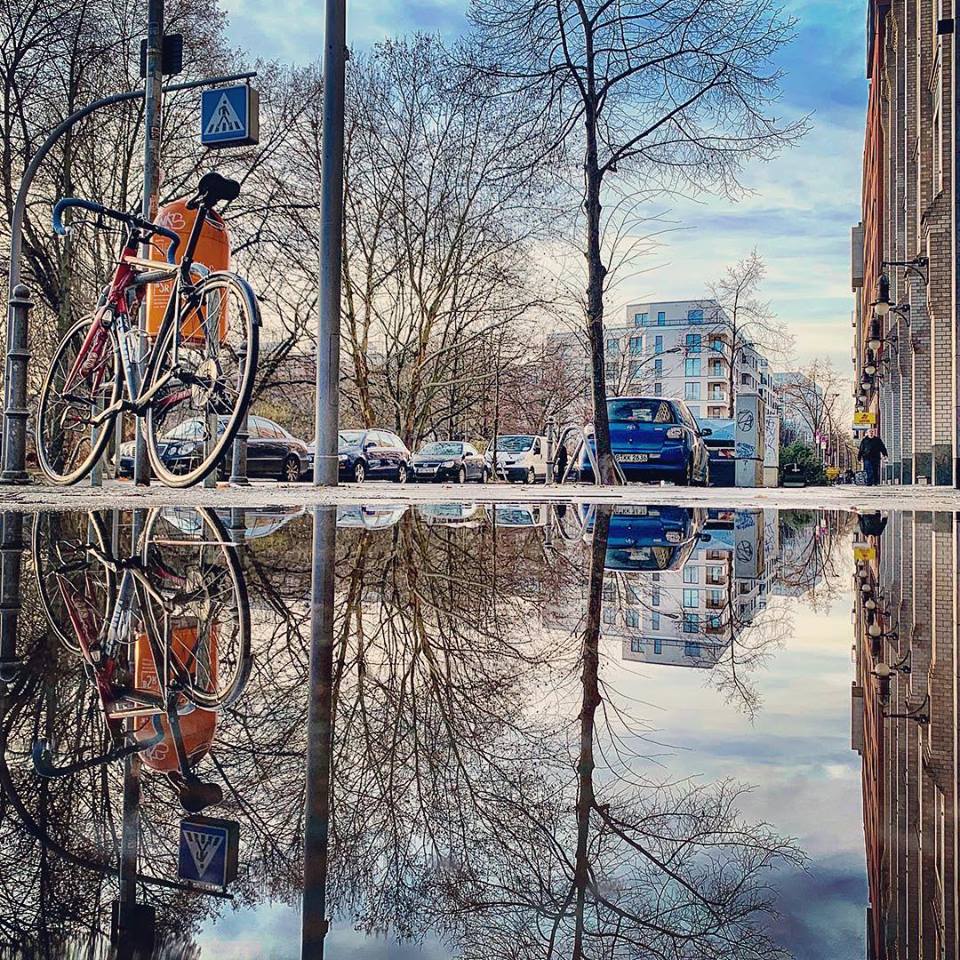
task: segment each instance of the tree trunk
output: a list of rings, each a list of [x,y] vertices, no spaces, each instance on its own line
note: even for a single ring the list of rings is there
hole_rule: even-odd
[[[582,648],[582,702],[580,716],[580,743],[577,767],[578,791],[576,807],[577,829],[577,846],[574,870],[575,906],[575,922],[572,960],[583,960],[586,896],[590,873],[589,846],[590,819],[595,800],[593,777],[595,768],[594,747],[596,711],[601,702],[599,687],[599,646],[602,604],[602,593],[610,518],[609,506],[599,505],[594,522],[587,615]]]
[[[588,276],[586,295],[586,323],[591,355],[594,415],[594,431],[600,476],[596,478],[598,483],[605,485],[616,485],[619,478],[610,444],[609,425],[606,402],[603,286],[606,271],[601,254],[601,191],[602,179],[599,168],[595,107],[588,102],[585,121],[587,140],[585,159],[585,205],[587,224],[586,253]]]

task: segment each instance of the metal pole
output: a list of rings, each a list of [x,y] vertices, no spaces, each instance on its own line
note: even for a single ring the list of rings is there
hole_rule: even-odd
[[[318,303],[319,313],[316,358],[317,362],[314,485],[336,486],[338,477],[339,366],[342,251],[344,112],[346,47],[346,0],[326,0],[325,21],[325,49],[323,73],[323,132],[322,137],[320,267]]]
[[[145,130],[142,214],[148,220],[154,220],[158,204],[160,139],[162,118],[162,64],[164,0],[148,0],[146,51],[146,72],[144,98],[144,124]],[[149,486],[150,472],[146,447],[145,425],[142,417],[137,416],[135,424],[134,483],[139,486]],[[146,351],[146,302],[140,312],[137,380],[140,380],[139,363]],[[146,258],[150,255],[149,245],[144,243],[141,255]],[[135,387],[139,391],[139,381]]]
[[[304,842],[304,868],[301,929],[301,957],[305,960],[322,960],[329,924],[326,917],[326,887],[328,860],[333,720],[334,605],[336,530],[336,508],[319,507],[314,510],[311,604],[311,635]]]
[[[25,546],[23,539],[23,513],[11,510],[0,515],[0,584],[0,691],[14,685],[21,663],[17,656],[17,635],[19,614],[21,607],[21,560]]]
[[[555,441],[555,436],[556,422],[554,417],[550,416],[547,420],[546,427],[546,485],[552,485],[554,481],[555,464],[554,461],[556,448]]]
[[[27,409],[27,369],[30,356],[28,345],[29,312],[32,307],[30,290],[26,285],[18,283],[12,290],[8,313],[4,419],[2,442],[2,458],[3,470],[0,476],[0,484],[18,484],[28,482],[29,478],[25,470]]]
[[[247,474],[247,443],[249,436],[249,411],[245,406],[239,429],[233,442],[231,474],[229,478],[229,486],[249,486],[249,480]],[[246,362],[246,344],[240,344],[237,349],[238,361],[238,378],[242,378]]]

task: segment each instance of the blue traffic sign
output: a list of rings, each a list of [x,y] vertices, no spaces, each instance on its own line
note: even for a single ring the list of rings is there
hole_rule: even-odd
[[[181,821],[178,869],[179,878],[199,885],[224,889],[235,878],[237,869],[239,838],[239,825],[234,821],[198,816]]]
[[[213,148],[257,144],[259,139],[259,99],[257,91],[247,84],[203,90],[201,97],[201,144]]]

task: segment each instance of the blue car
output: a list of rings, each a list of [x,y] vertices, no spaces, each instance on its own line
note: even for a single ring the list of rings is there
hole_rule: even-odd
[[[615,507],[610,520],[604,569],[620,571],[656,571],[681,569],[699,542],[704,521],[702,511],[671,506],[653,505],[649,506],[632,505]]]
[[[708,485],[710,476],[709,455],[704,438],[710,435],[710,429],[701,429],[684,401],[657,397],[634,397],[630,398],[608,398],[607,405],[612,451],[627,480],[636,482],[668,480],[680,485]],[[578,469],[579,480],[589,482],[593,480],[593,471],[586,450],[582,450]],[[595,450],[595,441],[591,438],[591,447]]]

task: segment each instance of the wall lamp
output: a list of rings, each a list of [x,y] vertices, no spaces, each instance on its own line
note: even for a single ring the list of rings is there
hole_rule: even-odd
[[[871,672],[878,682],[880,699],[886,702],[889,698],[892,677],[898,673],[905,675],[909,675],[912,669],[911,665],[912,651],[908,651],[902,659],[893,665],[885,662],[878,663]]]
[[[889,279],[885,274],[881,274],[878,283],[877,298],[872,304],[876,317],[882,319],[891,313],[898,315],[910,326],[910,307],[909,303],[895,304],[890,300],[890,286]],[[895,265],[901,262],[884,261],[884,265],[891,264]],[[927,263],[926,258],[921,258],[925,270]]]
[[[901,713],[884,713],[883,716],[888,719],[905,719],[912,720],[921,725],[929,725],[930,721],[929,709],[930,703],[930,696],[928,691],[922,702],[917,707],[909,709],[905,712]]]

